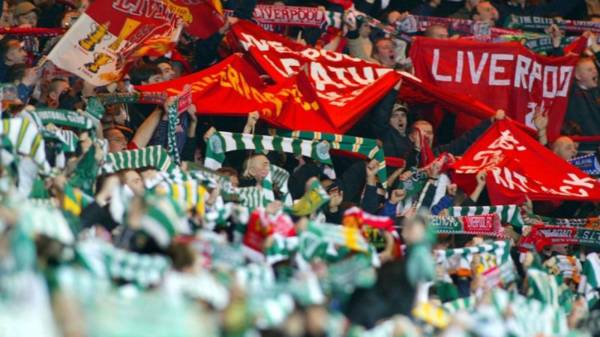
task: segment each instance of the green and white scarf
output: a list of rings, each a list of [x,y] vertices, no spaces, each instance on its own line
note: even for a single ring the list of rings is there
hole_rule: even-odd
[[[476,301],[474,296],[467,297],[461,298],[448,302],[442,304],[443,309],[450,314],[453,314],[459,311],[471,311],[475,307]]]
[[[521,227],[525,224],[521,216],[519,208],[517,205],[505,205],[503,206],[458,206],[449,208],[449,216],[465,216],[476,215],[497,214],[500,218],[501,223],[506,224],[510,224],[516,227]]]
[[[150,146],[142,149],[129,150],[111,153],[107,155],[105,163],[102,168],[101,174],[114,173],[123,170],[129,169],[154,168],[160,171],[172,172],[177,166],[172,161],[170,156],[164,148],[160,146]]]
[[[600,284],[600,258],[598,253],[591,253],[586,256],[586,260],[582,263],[582,275],[584,279],[580,283],[579,288],[579,292],[584,294],[589,307],[594,306],[600,298],[600,292],[599,294]]]
[[[46,159],[45,146],[42,134],[39,131],[35,124],[26,118],[11,118],[9,119],[3,119],[0,123],[0,135],[5,135],[12,145],[14,151],[19,154],[30,157],[42,170],[44,172],[50,172],[50,166]]]
[[[112,245],[103,241],[97,240],[88,240],[78,243],[75,250],[78,261],[89,271],[97,277],[107,279],[116,279],[134,283],[139,286],[144,288],[159,284],[170,267],[170,263],[168,259],[161,255],[153,255],[139,254],[121,249],[116,248]]]
[[[173,104],[170,104],[167,108],[168,127],[167,130],[167,142],[168,152],[174,160],[176,164],[180,164],[180,157],[177,145],[176,138],[176,128],[179,120],[178,117],[178,100],[175,100]]]
[[[175,201],[170,198],[151,194],[147,194],[144,198],[145,212],[141,219],[141,229],[154,239],[160,247],[165,248],[169,245],[171,241],[176,235],[187,234],[191,234],[191,230],[184,212],[180,208]]]
[[[527,271],[527,281],[529,286],[528,291],[528,297],[534,298],[554,307],[560,307],[559,298],[560,293],[559,290],[559,286],[555,276],[539,269],[529,268]]]
[[[51,139],[59,141],[62,145],[61,150],[66,153],[71,153],[76,151],[79,139],[77,135],[73,131],[69,130],[59,129],[52,131],[46,130],[48,129],[44,129],[41,131],[44,139]]]
[[[335,134],[305,131],[278,131],[278,135],[295,138],[314,141],[326,141],[330,144],[332,149],[346,151],[360,154],[370,159],[376,159],[379,163],[378,178],[385,189],[387,186],[387,173],[384,153],[382,149],[378,147],[377,142],[373,139]]]
[[[67,221],[61,211],[57,208],[49,206],[44,206],[33,203],[28,202],[19,204],[19,218],[18,225],[22,227],[26,233],[33,238],[37,234],[43,234],[66,245],[72,245],[75,241],[75,237]]]
[[[74,128],[81,130],[88,130],[94,128],[94,123],[92,119],[80,113],[79,112],[61,109],[43,108],[36,108],[34,113],[41,121],[44,125],[53,124],[57,126]]]
[[[255,150],[256,152],[273,151],[291,153],[313,158],[322,162],[330,164],[329,148],[326,143],[275,136],[258,135],[238,133],[223,132],[219,131],[212,136],[208,141],[206,152],[205,166],[214,170],[220,168],[222,163],[225,159],[225,153],[238,150]]]

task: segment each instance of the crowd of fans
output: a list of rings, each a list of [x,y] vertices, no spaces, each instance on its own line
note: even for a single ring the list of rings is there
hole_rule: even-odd
[[[104,105],[104,115],[86,128],[44,122],[40,126],[37,110],[67,111],[89,118],[84,112],[97,96],[132,92],[133,86],[169,81],[210,67],[227,55],[226,33],[237,20],[251,20],[256,1],[230,0],[222,4],[234,12],[217,34],[202,40],[183,32],[174,51],[162,57],[144,57],[132,65],[122,80],[97,88],[43,60],[61,36],[0,35],[0,76],[2,103],[0,186],[0,335],[13,336],[502,336],[600,335],[600,303],[593,300],[600,276],[597,247],[552,244],[540,252],[523,250],[517,245],[529,226],[540,219],[592,219],[598,227],[600,204],[592,202],[529,202],[518,207],[524,226],[504,223],[506,235],[502,239],[474,235],[433,233],[428,224],[433,217],[445,218],[450,207],[489,207],[485,171],[476,175],[475,190],[467,194],[451,181],[447,166],[469,148],[495,121],[507,118],[502,110],[460,136],[453,134],[456,117],[448,112],[437,125],[431,119],[431,104],[409,105],[397,99],[400,82],[346,135],[376,139],[386,156],[404,159],[402,167],[388,165],[387,190],[377,176],[380,162],[333,155],[333,165],[289,153],[240,151],[228,153],[222,167],[214,172],[203,166],[210,139],[220,131],[260,135],[275,134],[256,111],[243,118],[206,116],[193,105],[178,120],[175,145],[182,161],[167,172],[156,165],[135,165],[116,170],[104,169],[108,156],[135,150],[169,148],[167,110],[172,99],[162,104],[121,103]],[[600,22],[600,3],[596,0],[353,0],[353,8],[394,28],[410,14],[465,19],[501,27],[512,14],[552,17]],[[567,162],[583,152],[600,153],[599,143],[576,144],[571,136],[600,136],[600,90],[598,86],[599,45],[597,36],[586,31],[590,43],[578,62],[560,138],[547,140],[548,116],[540,109],[533,118],[540,142]],[[344,53],[382,66],[410,72],[413,66],[407,56],[410,43],[390,35],[360,17],[334,32],[317,28],[265,27],[302,43]],[[3,0],[0,28],[69,28],[89,5],[88,1]],[[9,137],[9,121],[36,124],[43,137],[48,170],[38,169],[36,159],[18,154]],[[350,0],[286,1],[275,5],[311,6],[342,13]],[[546,31],[554,44],[550,56],[562,56],[561,41],[566,33],[553,24]],[[445,26],[435,24],[421,34],[436,39],[461,38]],[[255,202],[244,191],[265,193],[268,180],[274,200]],[[444,160],[423,165],[424,146]],[[581,277],[596,260],[598,279]],[[62,134],[75,136],[77,144],[67,151]],[[488,270],[502,270],[500,280],[490,285]]]

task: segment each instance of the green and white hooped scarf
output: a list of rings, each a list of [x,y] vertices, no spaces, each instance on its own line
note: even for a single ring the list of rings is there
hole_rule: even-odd
[[[278,135],[300,139],[309,140],[316,142],[323,141],[327,141],[330,145],[332,149],[346,151],[360,154],[370,159],[375,159],[379,162],[378,177],[383,187],[387,189],[387,173],[384,153],[382,149],[378,147],[377,142],[373,139],[335,134],[307,131],[278,131]]]
[[[100,171],[102,174],[113,173],[127,169],[138,169],[151,167],[161,171],[172,172],[177,167],[165,149],[160,146],[150,146],[142,149],[121,151],[119,152],[109,153],[106,157],[105,163]]]
[[[329,146],[325,143],[321,143],[313,141],[296,139],[285,137],[223,132],[219,131],[212,136],[208,141],[206,152],[205,166],[211,169],[216,169],[220,168],[222,163],[225,159],[225,153],[238,150],[254,150],[258,152],[269,151],[273,151],[289,153],[309,157],[327,164],[331,164],[331,160],[329,154]]]

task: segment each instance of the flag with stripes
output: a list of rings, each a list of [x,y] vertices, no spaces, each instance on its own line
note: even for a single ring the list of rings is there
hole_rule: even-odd
[[[26,118],[8,118],[2,120],[0,124],[0,135],[5,135],[10,142],[13,148],[18,154],[30,157],[44,172],[49,172],[50,166],[46,159],[45,144],[42,135],[36,125]]]
[[[591,253],[587,255],[585,260],[582,265],[582,280],[579,285],[579,292],[584,294],[589,307],[593,306],[597,303],[600,298],[599,287],[600,289],[600,258],[598,253]]]
[[[556,307],[560,307],[559,296],[560,295],[558,283],[555,276],[538,269],[530,268],[527,271],[528,297],[536,299],[551,306]]]
[[[44,139],[53,139],[59,141],[62,145],[61,150],[66,153],[71,153],[76,151],[79,139],[77,135],[73,131],[69,130],[59,129],[53,130],[51,131],[47,129],[43,129],[42,132]]]

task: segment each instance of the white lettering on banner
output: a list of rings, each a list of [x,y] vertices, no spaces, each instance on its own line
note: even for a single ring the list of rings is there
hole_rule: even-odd
[[[527,84],[526,77],[529,71],[529,68],[531,64],[531,59],[522,55],[517,55],[516,68],[514,82],[513,86],[516,88],[520,88],[522,84],[523,89],[528,89]]]
[[[513,61],[514,56],[510,54],[492,54],[491,59],[490,69],[489,84],[497,86],[510,86],[511,81],[507,79],[503,79],[501,80],[496,78],[497,74],[504,73],[505,71],[505,67],[499,66],[497,61]]]
[[[439,61],[440,57],[440,50],[436,48],[436,49],[433,50],[433,52],[432,75],[436,81],[450,82],[452,81],[452,77],[447,75],[442,75],[438,74]]]
[[[479,84],[485,65],[489,56],[489,54],[487,53],[483,53],[482,56],[481,60],[475,71],[475,57],[472,51],[467,52],[470,72],[473,84]]]
[[[455,168],[455,172],[459,174],[474,174],[482,170],[489,170],[495,183],[507,189],[514,191],[519,191],[525,193],[545,193],[559,196],[574,197],[589,197],[589,190],[594,188],[595,184],[595,179],[586,176],[582,178],[572,173],[568,173],[566,178],[561,179],[562,185],[558,187],[558,190],[544,186],[538,180],[531,181],[523,175],[505,166],[501,167],[497,166],[506,159],[505,154],[502,150],[508,150],[525,151],[527,148],[518,142],[509,130],[502,130],[499,137],[492,142],[486,149],[479,151],[473,155],[473,161],[477,164],[473,165],[465,165]]]
[[[512,150],[516,149],[518,151],[524,151],[527,149],[517,141],[509,130],[503,130],[500,137],[495,140],[489,147],[491,149],[495,149],[499,148],[505,150]]]
[[[485,168],[498,165],[505,157],[500,150],[483,150],[476,153],[473,157],[474,161],[480,161],[481,163],[475,166],[462,166],[455,169],[456,173],[463,174],[472,174],[476,173]]]
[[[463,83],[468,73],[472,84],[480,84],[482,78],[487,78],[487,84],[491,86],[510,86],[527,90],[531,92],[536,88],[541,88],[541,94],[544,98],[567,97],[571,78],[573,73],[573,66],[565,66],[543,65],[526,56],[503,53],[493,53],[485,52],[478,54],[472,51],[457,50],[454,55],[450,55],[441,48],[432,48],[431,73],[434,79],[439,82],[446,82]],[[447,61],[456,59],[454,67]],[[467,66],[465,70],[465,55]],[[441,67],[439,63],[444,60]]]

